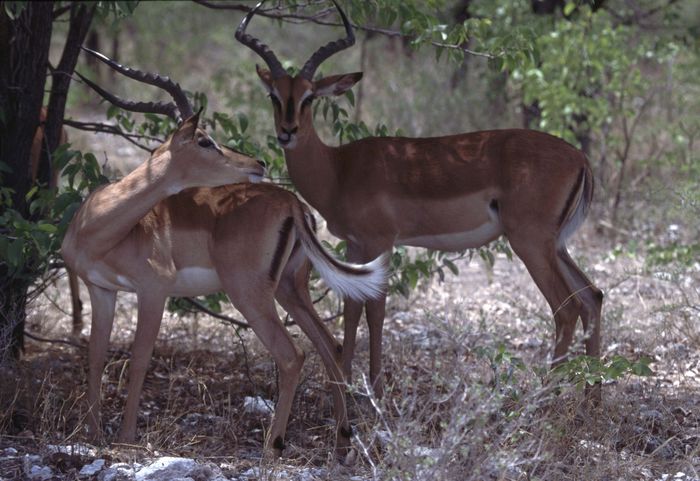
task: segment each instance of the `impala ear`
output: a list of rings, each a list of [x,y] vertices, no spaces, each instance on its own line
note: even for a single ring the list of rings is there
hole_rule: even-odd
[[[260,66],[256,64],[256,70],[259,77],[264,87],[268,92],[268,93],[272,93],[273,89],[273,79],[270,70],[261,68]]]
[[[182,123],[175,132],[173,138],[179,142],[190,140],[194,137],[197,129],[202,108],[200,110],[188,118],[184,121]]]
[[[351,88],[362,78],[363,74],[362,72],[355,72],[355,73],[335,75],[323,78],[315,82],[315,89],[314,93],[316,97],[335,95],[341,95]]]

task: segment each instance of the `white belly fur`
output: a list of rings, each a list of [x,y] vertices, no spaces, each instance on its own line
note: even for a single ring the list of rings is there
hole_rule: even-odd
[[[193,267],[178,269],[175,282],[172,287],[172,291],[168,295],[183,296],[208,295],[222,290],[222,285],[216,270],[212,268]]]
[[[175,278],[166,289],[166,294],[172,296],[189,296],[206,295],[222,291],[222,284],[215,269],[202,267],[187,267],[178,270]],[[87,271],[87,280],[92,283],[105,289],[132,292],[136,292],[140,283],[136,280],[132,280],[123,275],[117,274],[101,266]],[[149,279],[148,283],[153,282]]]
[[[500,222],[496,218],[471,230],[457,233],[420,236],[409,238],[403,238],[399,239],[398,244],[409,246],[420,247],[446,251],[458,251],[470,248],[474,248],[482,246],[493,240],[503,233]]]

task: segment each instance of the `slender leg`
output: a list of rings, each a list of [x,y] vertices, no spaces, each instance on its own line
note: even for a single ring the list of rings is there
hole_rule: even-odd
[[[582,304],[577,295],[574,288],[570,285],[559,261],[554,239],[526,239],[522,241],[517,238],[510,237],[509,239],[514,252],[521,258],[536,284],[545,297],[554,314],[556,333],[553,366],[565,361],[572,343],[578,318],[583,313]]]
[[[342,353],[343,367],[345,378],[348,383],[352,383],[352,363],[354,356],[356,341],[356,337],[360,319],[365,303],[347,299],[344,302],[343,316],[344,324],[344,332]],[[362,262],[363,258],[360,249],[352,243],[348,243],[347,254],[348,261],[353,262]]]
[[[383,327],[385,315],[386,295],[383,298],[366,302],[364,306],[366,310],[370,341],[370,381],[377,397],[381,398],[383,394],[382,357],[382,347]],[[354,301],[346,300],[344,308],[344,320],[345,324],[343,346],[343,368],[347,380],[351,383],[351,366],[354,355],[357,329],[363,305]],[[348,243],[347,257],[350,262],[367,262],[372,260],[382,253],[388,251],[393,247],[391,243],[384,246],[365,246],[361,248],[354,244]]]
[[[75,338],[79,336],[83,328],[82,311],[82,302],[80,298],[79,282],[76,274],[70,269],[66,269],[68,274],[72,308],[72,334]]]
[[[295,273],[284,271],[276,295],[278,300],[284,309],[291,314],[299,326],[309,338],[320,355],[330,381],[332,395],[334,402],[334,412],[336,420],[336,448],[338,455],[342,456],[346,454],[350,444],[350,438],[352,431],[348,419],[344,391],[344,379],[339,362],[339,355],[342,348],[318,316],[314,309],[308,290],[308,262],[304,267]]]
[[[166,296],[157,293],[141,292],[138,296],[138,316],[137,327],[134,341],[132,345],[132,353],[130,362],[128,392],[120,433],[118,438],[120,442],[131,442],[135,441],[138,408],[145,375],[150,361],[162,318]]]
[[[603,294],[588,278],[572,260],[565,247],[561,247],[558,251],[559,258],[563,265],[563,269],[568,275],[569,283],[574,289],[583,305],[582,320],[583,325],[586,336],[586,354],[593,357],[600,357],[601,313],[602,308]]]
[[[352,364],[354,357],[357,332],[361,315],[365,304],[361,302],[355,301],[347,298],[344,302],[343,314],[344,324],[344,333],[342,351],[342,363],[344,375],[348,383],[352,383]]]
[[[382,354],[383,332],[383,327],[385,316],[386,297],[382,297],[381,299],[368,301],[366,305],[366,309],[367,321],[369,329],[370,345],[370,380],[376,397],[380,399],[383,395]]]
[[[88,414],[87,419],[89,436],[98,441],[101,436],[101,411],[100,406],[102,373],[104,366],[113,323],[116,298],[116,291],[110,291],[89,283],[87,285],[90,297],[92,312],[92,322],[88,352],[88,391],[87,395],[88,403]]]
[[[304,353],[293,342],[292,338],[281,322],[277,314],[273,296],[268,286],[259,285],[255,286],[241,286],[242,282],[231,279],[223,279],[225,289],[234,305],[243,315],[249,323],[255,333],[272,356],[279,370],[279,395],[266,445],[266,450],[276,456],[280,456],[284,448],[285,433],[293,402],[293,398],[299,381],[304,360]]]

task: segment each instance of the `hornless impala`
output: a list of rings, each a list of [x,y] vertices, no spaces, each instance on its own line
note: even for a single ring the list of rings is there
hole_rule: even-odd
[[[88,428],[95,437],[100,433],[100,385],[113,319],[117,291],[136,292],[138,300],[138,320],[130,365],[128,393],[119,439],[127,442],[135,439],[138,403],[144,377],[160,325],[166,297],[204,295],[223,290],[247,320],[278,365],[280,393],[266,447],[279,454],[283,448],[284,435],[304,357],[280,321],[275,306],[275,298],[289,312],[317,348],[331,380],[337,424],[336,439],[339,451],[348,447],[351,433],[346,414],[340,358],[341,348],[314,311],[308,290],[309,258],[331,288],[360,300],[381,294],[386,274],[382,259],[363,265],[345,264],[333,258],[321,247],[310,225],[308,208],[292,193],[272,185],[247,183],[223,185],[261,179],[265,169],[256,160],[221,146],[197,126],[199,114],[192,115],[192,109],[179,86],[167,78],[132,70],[96,53],[100,59],[126,76],[166,89],[177,103],[130,102],[115,97],[83,78],[104,97],[122,108],[186,118],[177,130],[142,165],[121,180],[95,191],[87,198],[72,220],[62,246],[62,256],[88,285],[92,307],[92,329],[89,343]]]
[[[244,31],[257,8],[249,13],[237,29],[234,37],[260,55],[270,70],[256,69],[272,101],[278,142],[284,149],[289,175],[302,196],[326,219],[330,232],[347,241],[348,260],[355,262],[372,259],[399,244],[442,250],[460,250],[481,246],[505,234],[514,252],[521,258],[554,313],[556,329],[554,363],[564,360],[571,345],[578,317],[582,319],[588,355],[599,356],[602,294],[569,257],[564,241],[583,223],[593,195],[593,177],[586,157],[577,149],[560,139],[544,133],[518,129],[486,131],[432,138],[370,137],[333,148],[323,143],[313,127],[311,102],[317,97],[343,94],[362,78],[361,72],[314,79],[314,72],[325,59],[355,43],[351,24],[335,1],[345,27],[347,37],[318,48],[295,77],[289,76],[270,48]],[[381,367],[382,326],[385,314],[385,297],[365,303],[370,337],[370,378],[378,395],[382,394]],[[356,334],[363,303],[347,300],[344,309],[345,331],[343,350],[344,374],[350,379]]]

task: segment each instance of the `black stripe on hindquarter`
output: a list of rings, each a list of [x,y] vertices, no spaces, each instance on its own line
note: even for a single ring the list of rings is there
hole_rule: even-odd
[[[563,211],[560,216],[559,225],[561,227],[567,219],[567,217],[571,211],[577,207],[573,204],[576,200],[578,194],[581,188],[582,183],[585,182],[585,167],[581,169],[581,170],[576,183],[574,187],[570,193],[565,204]]]
[[[284,221],[279,231],[279,237],[271,265],[269,273],[270,278],[275,282],[279,276],[279,272],[281,265],[282,257],[289,241],[291,231],[294,225],[294,221],[293,217],[287,217]]]

